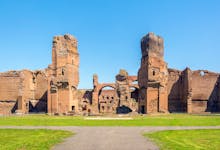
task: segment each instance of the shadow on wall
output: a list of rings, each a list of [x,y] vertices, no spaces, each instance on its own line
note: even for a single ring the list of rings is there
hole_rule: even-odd
[[[127,114],[133,111],[128,107],[123,105],[124,106],[118,107],[117,108],[116,113],[119,114]]]
[[[92,91],[87,90],[84,94],[83,97],[83,99],[89,100],[89,103],[92,104]]]
[[[219,84],[220,78],[218,73],[211,72],[206,70],[196,70],[198,71],[193,71],[192,78],[192,112],[195,113],[202,113],[207,112],[212,113],[219,112],[219,93],[220,95],[219,88]]]
[[[187,110],[187,106],[186,101],[185,103],[181,95],[182,90],[183,92],[182,86],[183,88],[183,81],[182,76],[179,76],[178,80],[174,82],[174,83],[171,88],[170,92],[168,96],[168,108],[169,112],[186,112]]]
[[[27,108],[28,110],[29,108],[29,112],[32,113],[41,113],[39,112],[46,113],[47,111],[47,92],[45,92],[42,97],[38,100],[37,99],[37,103],[36,104],[32,104],[30,100],[27,105],[28,105]],[[12,108],[11,111],[11,113],[15,113],[18,108],[18,101],[16,101],[16,102]]]
[[[18,105],[18,101],[16,101],[16,102],[12,109],[11,108],[11,113],[15,113],[16,109],[17,111]]]
[[[218,74],[206,71],[203,75],[199,73],[204,71],[197,70],[199,71],[193,71],[192,74],[192,103],[191,105],[192,109],[192,113],[197,113],[212,112],[210,113],[220,112],[220,77]],[[187,112],[187,100],[186,102],[187,96],[187,80],[184,75],[184,70],[181,74],[175,73],[173,73],[170,77],[169,84],[171,84],[171,89],[168,98],[168,108],[169,112]]]
[[[206,112],[212,112],[212,113],[216,112],[220,112],[220,76],[219,76],[215,85],[214,89],[213,89],[211,94],[207,102],[207,107]]]
[[[41,97],[38,101],[34,106],[30,101],[29,104],[29,112],[36,113],[42,112],[46,113],[47,111],[47,92],[45,92],[42,97]]]

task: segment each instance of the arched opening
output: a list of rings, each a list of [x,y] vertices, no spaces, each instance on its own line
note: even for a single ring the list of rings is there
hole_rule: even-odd
[[[107,86],[103,86],[99,91],[98,98],[98,108],[100,113],[112,113],[114,111],[114,107],[116,107],[115,105],[116,95],[116,91],[114,87],[106,85]]]
[[[133,99],[137,102],[138,102],[138,98],[139,90],[137,87],[130,87],[131,99]]]

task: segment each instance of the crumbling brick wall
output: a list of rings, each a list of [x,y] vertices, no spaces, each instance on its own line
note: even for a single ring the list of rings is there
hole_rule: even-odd
[[[182,92],[181,78],[181,74],[182,72],[178,70],[172,69],[168,69],[169,74],[168,79],[168,106],[169,112],[183,112],[182,103],[181,90]]]
[[[47,112],[47,91],[48,89],[47,84],[48,80],[47,82],[47,76],[45,71],[36,71],[32,74],[35,75],[31,78],[33,78],[34,88],[34,99],[32,100],[31,101],[32,110],[29,111],[36,112]]]
[[[48,68],[48,106],[48,113],[53,114],[64,114],[75,112],[79,110],[78,105],[78,100],[73,97],[76,97],[77,90],[77,87],[79,83],[79,55],[77,47],[78,47],[76,38],[69,34],[64,34],[66,35],[56,36],[53,38],[52,57],[52,63]]]
[[[208,112],[215,112],[219,111],[218,104],[219,103],[218,96],[219,90],[218,86],[219,74],[217,73],[210,72],[206,70],[196,70],[198,71],[193,71],[192,76],[192,111],[193,113]]]
[[[46,75],[44,71],[34,71],[34,72],[27,70],[24,70],[20,71],[11,71],[3,73],[0,74],[0,114],[8,114],[13,113],[19,109],[21,109],[22,113],[26,113],[34,111],[37,112],[41,111],[46,112],[46,106],[45,108],[46,102],[45,96],[47,89],[47,82]],[[21,98],[21,102],[20,100],[19,102],[23,104],[18,104],[18,101],[19,97]],[[20,106],[23,108],[18,108],[18,106]],[[42,102],[43,100],[43,104],[41,104]]]
[[[76,93],[73,98],[74,99],[75,99],[79,101],[78,106],[77,108],[79,109],[78,112],[78,114],[85,115],[92,114],[94,109],[96,108],[92,108],[92,89],[78,89],[77,91],[76,89]]]
[[[165,111],[174,112],[203,113],[206,112],[220,112],[220,74],[204,70],[191,71],[188,67],[183,71],[172,69],[168,69],[167,64],[164,60],[164,51],[163,38],[152,33],[149,33],[141,39],[141,53],[142,51],[141,65],[137,76],[129,76],[125,70],[121,70],[116,77],[115,83],[98,83],[98,75],[94,75],[93,80],[94,89],[90,90],[76,90],[79,83],[79,56],[77,48],[77,39],[68,34],[61,36],[55,36],[53,40],[52,57],[52,63],[46,70],[36,71],[23,70],[21,71],[9,71],[4,73],[0,73],[0,115],[14,113],[43,112],[64,114],[71,113],[86,114],[91,113],[98,114],[99,112],[106,113],[127,112],[127,110],[136,112],[138,108],[140,113],[148,113],[167,112]],[[106,87],[111,87],[112,89],[105,90]],[[138,80],[138,84],[133,82]],[[120,111],[117,110],[121,107]]]
[[[15,71],[8,71],[10,72],[1,73],[0,76],[0,100],[12,100],[16,101],[18,96],[19,87],[20,83],[20,73]]]
[[[141,64],[140,68],[138,72],[138,83],[140,88],[139,99],[139,112],[146,113],[150,113],[167,112],[168,110],[168,95],[167,91],[168,75],[167,63],[164,60],[164,45],[163,38],[154,34],[155,33],[149,33],[143,37],[141,41],[141,51],[142,53]]]
[[[220,94],[219,85],[219,75],[218,73],[214,73],[206,70],[202,70],[192,71],[187,68],[186,69],[182,71],[171,69],[169,69],[168,91],[169,95],[169,111],[172,112],[180,112],[197,113],[212,112],[216,112],[220,111],[219,106],[219,92]],[[187,73],[188,70],[188,75]]]

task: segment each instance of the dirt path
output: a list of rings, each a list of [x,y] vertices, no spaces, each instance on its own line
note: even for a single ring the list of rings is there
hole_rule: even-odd
[[[188,127],[71,127],[53,127],[41,126],[37,127],[25,126],[1,126],[0,128],[6,128],[29,129],[40,129],[44,128],[45,129],[66,130],[71,131],[75,133],[75,135],[69,138],[65,139],[65,141],[53,147],[53,150],[109,150],[136,150],[134,149],[141,150],[158,150],[159,148],[153,143],[147,139],[142,136],[143,133],[148,132],[166,130],[171,130],[194,129],[220,129],[220,126]]]

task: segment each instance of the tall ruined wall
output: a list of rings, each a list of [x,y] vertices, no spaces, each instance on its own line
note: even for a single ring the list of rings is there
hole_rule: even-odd
[[[18,96],[19,87],[20,81],[20,73],[15,71],[11,71],[9,72],[1,73],[0,76],[0,100],[11,100],[16,101]]]
[[[72,35],[66,34],[62,36],[56,36],[53,38],[52,57],[52,63],[48,68],[48,72],[49,76],[48,81],[48,113],[53,114],[66,114],[70,112],[77,112],[79,109],[78,101],[75,97],[77,92],[76,90],[78,86],[79,82],[79,56],[77,48],[77,40]]]
[[[169,111],[172,112],[191,112],[191,99],[192,91],[191,84],[192,80],[191,75],[191,70],[188,68],[184,69],[186,70],[181,71],[173,69],[169,69],[168,87],[168,91],[169,97],[168,96],[169,102],[168,100],[169,106]]]
[[[47,78],[47,73],[44,71],[36,71],[33,73],[33,77],[32,77],[34,85],[34,98],[35,99],[31,100],[31,104],[32,110],[30,111],[37,112],[47,112],[47,92],[48,88],[47,85],[48,87],[47,81],[48,83]]]
[[[164,54],[164,45],[163,38],[154,34],[155,33],[149,33],[141,39],[141,51],[142,53],[141,64],[140,68],[138,72],[138,83],[140,88],[139,97],[139,112],[144,113],[168,112],[168,99],[167,90],[168,74],[167,65],[163,58]]]
[[[35,99],[40,99],[38,100],[43,99],[45,99],[43,100],[47,99],[47,95],[46,97],[47,91],[47,77],[45,73],[46,72],[36,72],[35,77],[34,75],[35,80],[34,78],[35,82],[34,80],[35,84]]]
[[[168,104],[169,112],[183,112],[184,110],[183,111],[182,96],[182,92],[180,91],[184,90],[182,88],[182,72],[178,70],[172,69],[168,69],[169,74],[168,79]]]
[[[218,83],[219,78],[219,74],[207,71],[208,70],[196,70],[198,71],[193,71],[192,76],[192,112],[196,113],[203,112],[214,112],[219,111],[218,105],[217,105],[219,102],[218,98],[219,88],[217,83]]]
[[[172,112],[180,112],[197,113],[212,112],[216,112],[220,111],[219,105],[220,101],[219,97],[220,93],[219,82],[219,74],[217,73],[210,72],[206,70],[202,70],[192,71],[188,68],[186,68],[186,69],[182,71],[171,69],[169,69],[168,87],[169,101],[168,100],[169,106],[169,111]]]
[[[118,72],[120,73],[116,75],[116,89],[119,99],[117,110],[117,113],[125,113],[134,112],[138,112],[138,92],[134,92],[136,91],[139,89],[138,85],[134,84],[133,82],[137,80],[137,77],[135,76],[129,76],[127,71],[123,69],[122,69]]]
[[[0,115],[3,114],[10,114],[10,113],[15,111],[16,107],[16,103],[17,101],[19,88],[20,78],[20,74],[18,72],[12,71],[11,72],[1,73],[0,76]]]
[[[27,113],[32,111],[36,111],[37,112],[41,111],[45,112],[46,110],[46,106],[45,108],[46,103],[45,94],[47,90],[47,81],[45,73],[41,71],[37,71],[33,72],[28,70],[23,70],[21,71],[11,71],[3,73],[0,74],[0,114],[8,114],[13,113],[18,110],[22,113]],[[44,103],[40,105],[41,101],[43,99]]]

